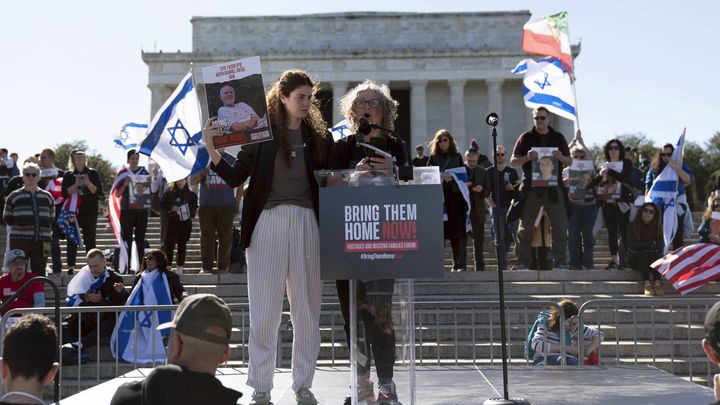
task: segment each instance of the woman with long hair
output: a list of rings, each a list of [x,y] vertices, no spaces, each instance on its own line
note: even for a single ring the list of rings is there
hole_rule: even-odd
[[[393,279],[356,281],[356,307],[360,309],[358,316],[359,329],[358,337],[358,350],[363,356],[364,360],[359,362],[357,396],[359,402],[388,403],[397,402],[396,388],[393,379],[395,360],[395,331],[392,325],[392,296],[395,284]],[[328,169],[344,169],[375,170],[379,177],[382,170],[393,168],[393,159],[378,155],[370,155],[366,148],[358,147],[359,142],[373,144],[387,152],[402,166],[406,161],[402,143],[393,138],[387,138],[381,129],[373,128],[365,134],[361,132],[359,121],[362,117],[370,123],[393,129],[397,114],[398,102],[391,97],[389,87],[367,80],[345,93],[339,101],[340,109],[353,133],[335,143],[328,158]],[[336,286],[348,344],[350,347],[349,288],[349,280],[336,280]],[[373,384],[370,380],[370,362],[374,356],[379,388],[377,399],[374,393]],[[351,404],[351,394],[345,398],[345,404]]]
[[[167,256],[168,264],[172,266],[173,252],[177,244],[177,266],[175,272],[178,274],[183,274],[186,254],[186,247],[192,231],[192,219],[195,215],[198,207],[198,195],[188,188],[186,179],[181,179],[170,184],[167,191],[163,195],[161,201],[161,207],[163,211],[167,216],[167,228],[163,238],[163,249]]]
[[[627,244],[629,261],[633,269],[639,271],[644,281],[644,295],[648,296],[659,295],[665,295],[661,282],[659,274],[649,266],[662,256],[664,249],[664,240],[662,226],[662,214],[660,208],[655,204],[651,202],[646,202],[640,208],[637,216],[627,229]]]
[[[606,267],[607,270],[620,269],[622,265],[619,255],[618,237],[623,241],[623,248],[626,248],[625,235],[629,219],[632,196],[628,194],[629,187],[623,185],[629,182],[632,164],[625,156],[625,147],[619,139],[612,139],[605,144],[603,149],[606,163],[602,164],[598,174],[599,191],[597,195],[608,234],[608,242],[610,250],[611,260]]]
[[[708,198],[708,206],[703,214],[701,223],[698,229],[698,233],[700,236],[700,243],[713,243],[720,244],[720,227],[716,226],[713,226],[713,220],[712,216],[714,212],[720,212],[720,195],[715,194]],[[720,225],[720,220],[716,220],[716,224]]]
[[[683,232],[686,214],[689,214],[689,206],[687,202],[686,187],[692,183],[694,176],[688,165],[684,162],[681,164],[672,159],[672,155],[674,151],[674,146],[668,142],[661,148],[656,158],[652,161],[650,170],[648,170],[645,181],[646,187],[646,195],[650,193],[651,187],[657,178],[666,166],[670,166],[676,173],[678,177],[678,183],[676,204],[678,216],[678,224],[677,231],[672,241],[673,249],[678,249],[684,245],[684,237]],[[665,207],[661,207],[663,211]]]
[[[140,272],[134,277],[132,288],[134,289],[138,283],[142,280],[142,272],[148,273],[156,270],[165,275],[167,279],[172,302],[174,304],[178,304],[184,297],[188,295],[183,286],[178,275],[168,269],[169,263],[166,255],[161,249],[150,249],[144,256],[140,268]]]
[[[63,176],[62,187],[62,194],[66,199],[78,195],[79,206],[76,216],[77,222],[82,232],[83,243],[87,252],[96,247],[96,235],[98,215],[98,201],[104,197],[101,180],[97,171],[87,166],[87,154],[81,150],[73,150],[70,154],[68,169]],[[72,275],[76,264],[77,246],[72,241],[68,240],[67,245],[67,256],[68,274]]]
[[[448,220],[444,222],[444,238],[450,240],[453,256],[453,271],[464,271],[466,266],[466,246],[467,240],[465,224],[465,216],[467,212],[467,204],[458,186],[451,175],[447,170],[464,166],[463,157],[458,152],[457,146],[451,133],[446,129],[439,129],[430,143],[431,153],[428,166],[438,166],[441,174],[444,199]]]
[[[569,299],[564,299],[558,303],[564,315],[564,324],[560,324],[560,312],[557,307],[553,306],[545,322],[539,323],[531,342],[531,347],[535,352],[533,364],[556,365],[561,365],[560,344],[560,334],[565,333],[566,365],[577,365],[580,358],[578,351],[579,328],[578,319],[579,308],[577,304]],[[587,343],[584,348],[583,358],[590,358],[595,353],[604,337],[601,331],[584,324],[581,338]]]
[[[320,347],[319,321],[322,285],[320,278],[320,267],[318,221],[318,185],[314,180],[314,170],[324,168],[332,140],[325,135],[327,131],[315,97],[320,86],[303,71],[289,70],[282,73],[267,93],[267,102],[273,137],[272,141],[244,145],[233,165],[227,163],[213,146],[213,138],[223,133],[222,123],[211,124],[215,117],[209,118],[203,131],[204,141],[212,161],[211,169],[218,173],[230,187],[239,187],[249,178],[249,185],[244,197],[241,224],[241,245],[245,248],[248,266],[248,289],[250,312],[249,363],[249,375],[247,384],[255,390],[251,404],[269,405],[277,353],[277,331],[281,320],[284,294],[287,288],[294,334],[292,356],[293,389],[299,405],[312,405],[317,403],[310,390]]]

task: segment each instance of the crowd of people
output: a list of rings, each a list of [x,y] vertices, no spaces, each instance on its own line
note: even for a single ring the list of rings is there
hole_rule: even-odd
[[[202,269],[205,274],[229,271],[233,218],[240,217],[239,245],[246,253],[250,321],[248,385],[254,389],[251,405],[270,405],[278,335],[286,290],[293,324],[292,385],[298,405],[317,404],[311,388],[320,347],[319,323],[321,298],[318,187],[313,174],[317,169],[386,170],[406,164],[404,145],[378,128],[393,129],[398,107],[387,86],[368,80],[349,90],[337,103],[353,134],[333,142],[315,99],[319,86],[305,71],[292,70],[284,72],[269,90],[267,98],[273,141],[245,145],[235,157],[214,148],[212,139],[225,133],[225,123],[209,118],[202,132],[211,161],[209,167],[190,177],[167,184],[159,168],[144,168],[137,150],[128,150],[126,163],[109,194],[120,201],[119,218],[122,240],[128,253],[135,244],[141,263],[129,292],[118,273],[129,273],[132,264],[111,270],[102,251],[95,248],[99,204],[106,197],[97,171],[88,167],[85,151],[72,150],[66,171],[55,166],[53,149],[46,149],[20,163],[6,157],[7,151],[0,148],[0,194],[4,196],[3,220],[8,227],[10,273],[0,279],[14,289],[30,276],[46,275],[47,257],[52,259],[51,272],[61,272],[60,242],[67,238],[67,274],[75,274],[77,243],[66,235],[67,224],[56,221],[65,210],[71,210],[87,254],[87,265],[79,270],[68,287],[67,305],[180,304],[170,331],[164,330],[160,337],[168,341],[166,353],[179,367],[158,370],[142,384],[157,380],[166,385],[185,372],[210,372],[228,356],[229,326],[224,323],[194,326],[182,317],[201,298],[189,300],[178,275],[183,274],[193,216],[199,215]],[[495,149],[496,166],[481,153],[476,142],[464,151],[447,128],[438,130],[427,148],[419,144],[412,165],[439,167],[445,208],[444,237],[451,242],[454,272],[467,270],[467,237],[473,239],[476,272],[486,268],[483,250],[485,224],[490,217],[499,268],[507,269],[509,248],[514,242],[517,269],[595,269],[593,253],[598,223],[607,227],[611,258],[606,269],[634,268],[643,275],[645,295],[660,295],[663,291],[659,278],[648,266],[665,251],[662,236],[662,208],[652,203],[637,204],[667,165],[675,170],[682,183],[678,189],[679,224],[689,216],[684,187],[692,183],[692,171],[672,160],[673,146],[665,145],[645,173],[635,165],[635,152],[614,138],[604,145],[604,163],[596,165],[578,130],[570,143],[549,125],[551,112],[541,106],[533,111],[534,126],[520,136],[510,153],[502,144]],[[357,282],[356,303],[349,303],[349,282],[337,280],[337,290],[350,345],[348,307],[356,305],[363,310],[357,317],[365,334],[357,389],[363,399],[386,405],[399,402],[392,374],[395,362],[395,335],[390,309],[395,280],[380,279]],[[97,343],[96,336],[111,336],[121,358],[128,331],[114,317],[72,316],[63,328],[63,359],[82,362],[81,350]],[[161,217],[161,249],[153,249],[146,241],[147,222],[152,210]],[[720,238],[709,226],[711,212],[720,208],[720,200],[711,200],[700,234],[716,244]],[[133,403],[143,384],[121,388],[113,403]],[[551,348],[559,329],[554,316],[538,338]],[[23,295],[24,306],[44,306],[42,290]],[[575,178],[573,161],[592,161],[589,173]],[[390,157],[369,154],[359,143],[380,144]],[[589,355],[603,337],[588,330],[581,333],[592,340]],[[374,359],[379,390],[375,393],[369,372]],[[565,316],[569,321],[577,311],[577,305],[566,302]],[[466,169],[466,183],[449,171],[460,167]],[[679,231],[672,245],[681,246],[687,236]],[[206,356],[188,354],[181,347],[194,347]],[[361,128],[361,118],[373,124],[366,132]],[[23,274],[28,262],[33,275]],[[224,399],[237,394],[225,392]]]

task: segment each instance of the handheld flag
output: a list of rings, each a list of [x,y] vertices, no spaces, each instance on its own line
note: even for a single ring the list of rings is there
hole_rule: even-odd
[[[131,173],[128,167],[124,166],[119,171],[109,193],[109,202],[108,206],[109,222],[118,243],[120,250],[118,261],[118,270],[123,273],[127,272],[128,256],[128,249],[122,236],[120,220],[120,213],[121,207],[120,205],[121,197],[116,196],[115,192],[122,184],[127,176]]]
[[[114,139],[115,145],[125,150],[136,148],[143,140],[146,137],[148,125],[145,123],[140,123],[136,121],[132,121],[124,124],[119,132],[115,134]]]
[[[465,216],[465,224],[466,232],[470,232],[472,228],[470,218],[471,206],[470,197],[470,193],[466,182],[468,182],[469,178],[465,166],[449,169],[446,171],[451,174],[460,191],[464,198],[466,203],[467,209]]]
[[[514,74],[524,74],[523,85],[523,96],[526,106],[532,109],[543,106],[553,113],[570,120],[576,120],[576,103],[569,74],[564,69],[559,59],[552,57],[547,57],[537,61],[526,59],[520,62],[512,72]]]
[[[59,229],[65,234],[66,238],[77,246],[82,247],[84,246],[80,237],[80,228],[76,216],[79,210],[79,208],[82,202],[82,198],[75,192],[70,195],[65,201],[56,220]]]
[[[683,295],[688,293],[714,280],[720,278],[720,245],[712,243],[699,243],[680,248],[658,260],[651,264],[652,268],[659,273],[672,284],[675,289]]]
[[[90,268],[86,265],[71,279],[67,287],[67,296],[66,300],[67,306],[79,306],[83,301],[82,296],[88,292],[96,291],[100,289],[109,275],[107,268],[100,276],[96,278],[91,273]]]
[[[679,182],[679,178],[675,170],[667,164],[666,166],[655,179],[645,200],[654,203],[660,207],[663,213],[663,232],[666,250],[670,245],[678,229],[677,204]],[[683,157],[685,132],[683,131],[673,152],[671,159],[681,165]]]
[[[339,122],[333,127],[329,129],[333,137],[333,140],[336,141],[344,138],[352,134],[347,120],[343,120]]]
[[[523,28],[522,49],[528,53],[554,57],[560,60],[566,71],[573,73],[573,60],[569,36],[568,21],[567,12],[564,11],[559,13],[551,15],[537,21],[530,21],[525,24]]]
[[[202,140],[202,122],[200,106],[196,90],[192,78],[192,72],[188,72],[179,85],[153,118],[146,138],[141,143],[140,152],[149,156],[160,165],[169,183],[185,178],[200,171],[208,165],[209,156]]]

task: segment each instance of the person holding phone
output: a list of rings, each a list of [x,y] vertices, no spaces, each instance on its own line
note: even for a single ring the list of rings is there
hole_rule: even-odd
[[[353,134],[335,142],[328,158],[328,168],[334,170],[350,169],[365,170],[387,170],[393,167],[394,161],[401,166],[405,164],[405,156],[402,143],[393,138],[389,138],[381,129],[360,126],[360,119],[393,130],[397,114],[398,102],[391,97],[389,88],[370,80],[366,80],[346,93],[339,101],[340,110],[346,119]],[[395,361],[395,332],[392,326],[391,309],[392,294],[394,290],[394,280],[390,279],[358,281],[356,294],[357,306],[362,309],[358,315],[358,322],[363,322],[366,335],[363,340],[358,336],[358,342],[364,342],[359,349],[366,359],[358,366],[358,400],[370,402],[375,400],[373,384],[370,380],[370,365],[371,351],[374,356],[379,386],[377,403],[388,403],[397,402],[397,395],[393,377],[393,372]],[[348,345],[350,346],[349,325],[349,280],[337,280],[336,284]],[[372,150],[358,145],[360,143],[370,144],[390,154],[391,159]],[[350,404],[351,396],[345,398],[345,404]]]

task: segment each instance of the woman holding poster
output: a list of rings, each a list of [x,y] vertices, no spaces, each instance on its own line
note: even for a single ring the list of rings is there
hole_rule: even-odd
[[[328,169],[350,169],[367,170],[392,168],[394,157],[399,165],[404,165],[405,157],[402,144],[393,138],[389,138],[379,129],[360,124],[360,119],[364,118],[369,123],[393,129],[397,114],[398,102],[391,98],[389,87],[367,80],[347,92],[339,101],[340,110],[346,119],[353,134],[338,140],[333,147],[328,158]],[[395,331],[392,325],[391,311],[394,280],[390,279],[358,281],[356,293],[357,306],[360,310],[358,314],[358,321],[363,323],[357,329],[366,331],[364,337],[358,332],[359,351],[365,360],[360,362],[358,369],[358,378],[357,397],[359,402],[388,403],[397,402],[396,388],[392,378],[395,362]],[[337,280],[336,284],[348,345],[350,345],[349,286],[348,280]],[[377,399],[374,393],[373,384],[370,380],[370,360],[374,356],[379,388]],[[367,148],[359,147],[359,143],[369,144],[378,147],[392,156],[392,158],[372,153]],[[345,398],[345,404],[351,404],[351,394]]]
[[[315,99],[319,86],[304,71],[290,70],[283,72],[268,92],[267,102],[273,137],[270,141],[244,145],[233,165],[228,164],[213,146],[213,138],[223,134],[223,123],[212,124],[216,117],[210,117],[203,131],[204,140],[212,161],[211,169],[218,173],[230,187],[239,187],[249,178],[249,184],[243,204],[241,224],[241,244],[246,250],[248,266],[248,288],[250,312],[249,360],[249,374],[247,384],[255,390],[251,404],[269,405],[276,360],[278,329],[281,319],[285,288],[289,298],[294,337],[292,355],[292,385],[298,404],[311,405],[318,403],[309,389],[312,384],[320,344],[319,323],[322,283],[320,277],[320,260],[318,226],[318,186],[313,177],[313,171],[324,168],[331,140],[325,136],[326,127]]]

